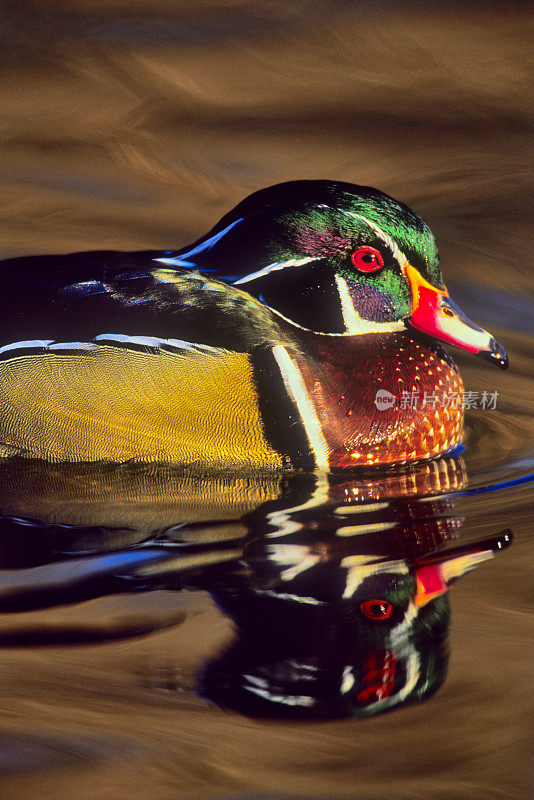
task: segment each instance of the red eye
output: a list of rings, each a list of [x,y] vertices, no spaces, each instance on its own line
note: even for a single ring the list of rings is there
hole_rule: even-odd
[[[363,602],[360,606],[360,610],[367,618],[380,621],[389,619],[391,617],[393,610],[393,606],[389,601],[381,599],[372,599]]]
[[[384,265],[384,261],[380,252],[370,247],[360,247],[351,256],[352,263],[360,272],[372,272],[382,268]]]

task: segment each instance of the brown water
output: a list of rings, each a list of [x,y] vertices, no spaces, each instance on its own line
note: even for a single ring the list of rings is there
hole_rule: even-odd
[[[241,198],[262,186],[297,178],[329,178],[373,185],[410,205],[429,223],[440,245],[444,276],[458,304],[506,346],[512,366],[504,374],[455,352],[468,391],[499,391],[496,411],[468,411],[465,462],[468,489],[506,483],[506,489],[454,497],[454,515],[465,517],[458,545],[513,530],[513,546],[465,577],[451,591],[449,675],[435,697],[383,716],[329,721],[264,721],[217,708],[194,693],[199,668],[232,639],[232,626],[197,580],[184,591],[159,590],[114,595],[56,608],[1,614],[0,637],[5,646],[0,673],[0,789],[4,798],[170,799],[203,798],[413,798],[478,800],[528,797],[533,773],[529,770],[532,642],[532,484],[508,485],[533,471],[534,455],[532,292],[529,240],[530,138],[531,104],[528,77],[528,8],[518,3],[323,3],[167,2],[5,3],[6,33],[0,52],[4,158],[2,256],[95,249],[176,248],[198,237]],[[266,523],[265,502],[277,497],[287,510],[295,504],[279,477],[196,481],[166,472],[82,473],[2,465],[1,513],[38,520],[41,527],[20,529],[4,548],[14,568],[57,561],[57,543],[85,554],[128,548],[162,530],[187,548],[202,542],[239,560],[243,542]],[[375,483],[367,500],[428,493],[427,480],[406,479],[393,491]],[[315,509],[310,519],[321,530],[341,506],[343,519],[355,516],[334,486],[327,506]],[[464,490],[457,470],[431,489],[441,497]],[[196,526],[171,535],[168,526],[194,521]]]

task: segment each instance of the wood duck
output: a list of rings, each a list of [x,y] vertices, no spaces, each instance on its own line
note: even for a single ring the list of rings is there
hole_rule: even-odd
[[[414,461],[454,451],[461,443],[463,422],[461,377],[439,341],[454,345],[506,368],[506,352],[489,334],[472,323],[452,301],[443,283],[435,240],[427,225],[408,207],[375,189],[330,181],[295,181],[267,188],[250,195],[196,243],[177,251],[101,252],[22,258],[3,261],[0,340],[0,454],[65,462],[163,462],[204,468],[322,470]]]

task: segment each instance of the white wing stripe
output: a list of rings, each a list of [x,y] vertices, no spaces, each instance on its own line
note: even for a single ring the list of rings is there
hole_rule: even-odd
[[[190,351],[217,352],[218,348],[177,339],[166,339],[144,336],[130,336],[122,334],[100,334],[91,341],[85,342],[56,342],[52,340],[30,340],[14,342],[0,347],[0,357],[16,358],[18,353],[30,351],[41,352],[56,352],[77,350],[82,351],[88,351],[104,345],[143,347],[160,350],[179,351],[189,350]]]

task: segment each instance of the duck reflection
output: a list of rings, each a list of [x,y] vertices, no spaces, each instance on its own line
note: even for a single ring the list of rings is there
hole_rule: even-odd
[[[389,537],[390,557],[373,553],[372,534],[356,535],[341,541],[322,537],[308,544],[285,541],[254,542],[245,552],[243,562],[250,572],[240,590],[223,582],[213,592],[221,608],[235,620],[237,638],[227,651],[208,665],[201,678],[201,692],[215,702],[250,714],[325,717],[375,714],[411,700],[420,700],[436,691],[445,679],[448,651],[449,602],[447,595],[451,582],[487,559],[511,540],[508,532],[498,538],[416,558],[406,557],[406,538],[400,535],[397,549]],[[426,551],[425,533],[420,543],[422,554]]]
[[[234,641],[202,668],[198,680],[199,693],[220,705],[250,715],[313,718],[372,715],[430,696],[443,683],[447,669],[448,592],[452,582],[511,543],[510,532],[478,542],[458,543],[462,521],[454,512],[454,494],[464,486],[465,472],[461,458],[448,459],[352,476],[192,475],[163,468],[137,469],[35,465],[33,469],[5,465],[1,492],[0,611],[11,612],[47,607],[120,592],[183,589],[208,591],[218,606],[234,623]]]

